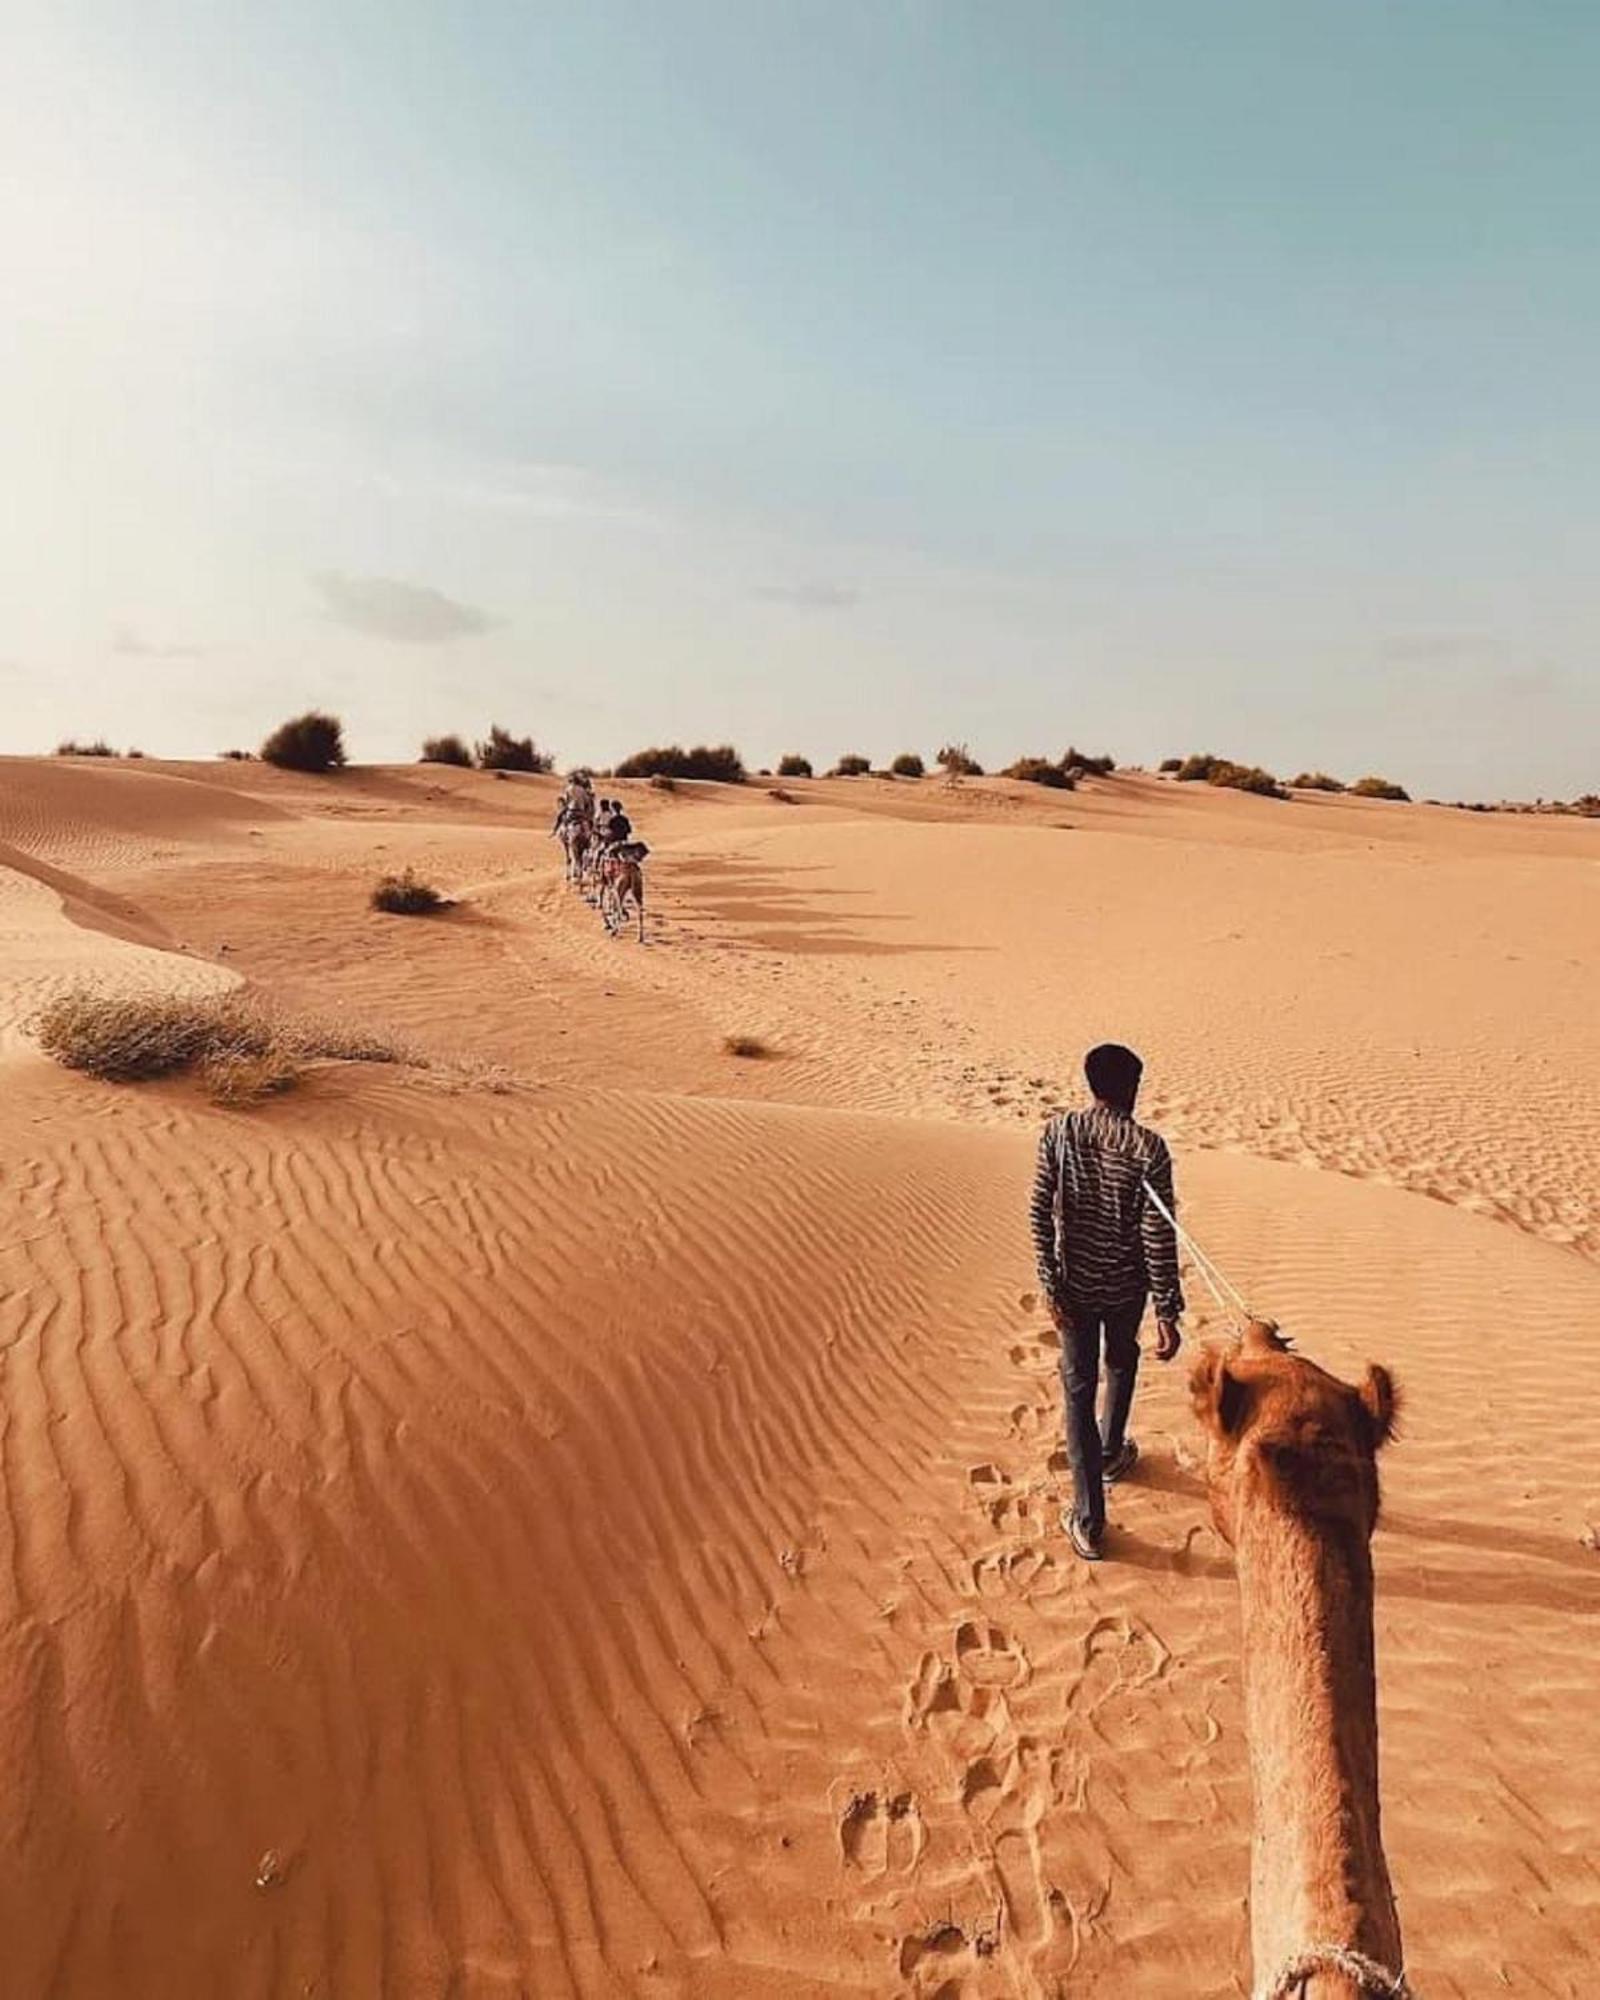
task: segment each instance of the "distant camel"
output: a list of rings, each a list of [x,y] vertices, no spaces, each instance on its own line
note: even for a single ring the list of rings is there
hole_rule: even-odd
[[[1208,1436],[1206,1475],[1214,1523],[1235,1552],[1242,1607],[1243,1686],[1254,1808],[1250,1909],[1256,2000],[1352,2000],[1365,1994],[1408,2000],[1398,1916],[1381,1837],[1370,1539],[1380,1511],[1376,1455],[1393,1430],[1398,1397],[1389,1371],[1373,1364],[1355,1389],[1290,1350],[1272,1326],[1253,1321],[1234,1350],[1206,1350],[1190,1377],[1193,1402]]]
[[[645,897],[643,869],[639,851],[643,843],[626,843],[607,854],[600,864],[600,908],[607,930],[615,935],[627,924],[630,900],[636,909],[638,941],[642,943],[645,937]]]
[[[561,840],[566,858],[566,874],[569,881],[582,884],[593,839],[592,828],[585,820],[571,815],[562,823]]]

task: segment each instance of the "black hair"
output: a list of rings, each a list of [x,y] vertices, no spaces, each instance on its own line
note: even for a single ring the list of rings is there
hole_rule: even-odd
[[[1132,1050],[1120,1044],[1106,1043],[1091,1049],[1085,1060],[1085,1073],[1090,1089],[1096,1098],[1121,1110],[1131,1112],[1137,1097],[1143,1070],[1142,1061]]]

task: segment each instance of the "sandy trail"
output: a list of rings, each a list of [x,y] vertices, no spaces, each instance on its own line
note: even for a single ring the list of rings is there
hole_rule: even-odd
[[[1376,1549],[1387,1834],[1419,1992],[1578,1995],[1600,1916],[1590,1835],[1600,1733],[1588,1685],[1600,1610],[1594,1026],[1596,829],[1202,797],[1133,779],[1042,802],[996,788],[794,787],[808,802],[639,792],[661,925],[647,951],[609,943],[559,883],[544,784],[384,771],[321,784],[242,766],[95,770],[0,761],[0,977],[12,1021],[62,977],[254,980],[293,1002],[405,1028],[442,1065],[381,1075],[330,1065],[265,1112],[219,1112],[183,1082],[118,1091],[49,1069],[15,1033],[0,1048],[0,1625],[7,1990],[21,1994],[959,1996],[1243,1994],[1248,1823],[1231,1565],[1206,1522],[1180,1373],[1148,1366],[1138,1412],[1146,1475],[1117,1494],[1118,1562],[1085,1571],[1059,1532],[1054,1338],[1034,1305],[1021,1214],[1037,1108],[1070,1088],[1074,1051],[1110,1027],[1145,1045],[1193,1223],[1232,1274],[1331,1367],[1390,1362],[1410,1397]],[[373,874],[408,859],[471,902],[435,923],[383,920],[362,907]],[[733,1031],[769,1039],[771,1060],[727,1057]]]

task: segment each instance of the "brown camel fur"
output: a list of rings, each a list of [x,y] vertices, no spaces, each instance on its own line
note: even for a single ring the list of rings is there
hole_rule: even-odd
[[[1193,1372],[1190,1391],[1208,1438],[1206,1474],[1214,1523],[1235,1552],[1242,1607],[1243,1681],[1254,1810],[1250,1911],[1256,1990],[1269,1992],[1280,1971],[1310,1947],[1338,1947],[1397,1973],[1403,1967],[1400,1928],[1381,1837],[1370,1540],[1380,1511],[1376,1454],[1392,1433],[1398,1401],[1388,1371],[1373,1365],[1354,1389],[1291,1350],[1272,1327],[1255,1321],[1233,1351],[1206,1350]],[[1350,1960],[1343,1969],[1321,1967],[1289,1989],[1311,2000],[1341,2000],[1383,1988],[1357,1977]]]

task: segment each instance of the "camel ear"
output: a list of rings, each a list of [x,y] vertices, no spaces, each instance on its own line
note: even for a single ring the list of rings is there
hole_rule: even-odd
[[[1208,1430],[1221,1437],[1236,1437],[1242,1428],[1248,1413],[1251,1392],[1248,1383],[1230,1372],[1226,1355],[1218,1349],[1209,1348],[1202,1351],[1190,1377],[1191,1396],[1196,1413]]]
[[[1398,1387],[1389,1370],[1378,1364],[1370,1364],[1358,1390],[1358,1396],[1370,1422],[1373,1447],[1375,1451],[1381,1448],[1395,1432],[1400,1402]]]

